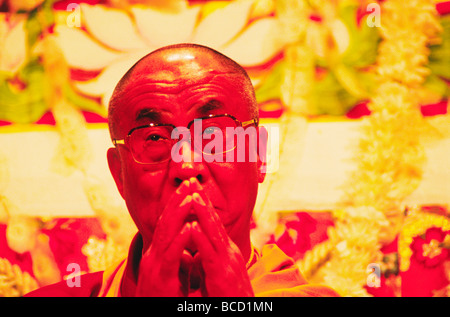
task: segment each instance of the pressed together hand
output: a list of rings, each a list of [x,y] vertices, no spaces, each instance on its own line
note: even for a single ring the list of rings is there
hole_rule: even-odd
[[[234,296],[241,297],[254,295],[247,272],[245,261],[239,249],[229,237],[214,207],[196,178],[184,181],[174,193],[161,215],[154,232],[150,248],[145,252],[140,263],[136,296],[159,296],[170,297],[195,295],[217,297]]]

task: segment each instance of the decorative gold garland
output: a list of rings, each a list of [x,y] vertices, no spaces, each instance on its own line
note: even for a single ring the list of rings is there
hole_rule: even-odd
[[[87,261],[89,272],[103,271],[115,264],[119,261],[123,259],[127,256],[128,248],[115,242],[111,237],[107,236],[106,240],[94,237],[90,237],[87,242],[82,248],[82,253],[87,257]]]
[[[327,231],[328,239],[316,245],[312,249],[307,251],[304,255],[302,259],[297,264],[299,268],[305,279],[309,280],[316,274],[318,269],[330,259],[332,251],[336,244],[336,231],[334,227],[330,227]]]
[[[428,217],[418,220],[422,215],[406,221],[403,229],[403,200],[416,189],[421,180],[424,155],[420,139],[426,125],[421,115],[418,92],[429,71],[426,67],[429,52],[428,45],[438,42],[438,34],[441,30],[434,2],[430,0],[417,0],[413,1],[387,0],[382,3],[382,26],[380,30],[383,40],[380,46],[376,69],[379,82],[378,89],[368,105],[373,114],[366,119],[362,138],[355,159],[357,171],[350,179],[346,191],[346,207],[333,212],[336,219],[335,234],[330,240],[336,245],[332,251],[329,244],[322,243],[306,254],[298,264],[307,274],[314,281],[323,282],[332,287],[344,296],[369,296],[364,287],[367,277],[366,269],[369,264],[380,260],[380,246],[393,240],[398,233],[402,232],[399,244],[400,255],[402,259],[402,269],[407,269],[410,252],[409,246],[414,235],[422,233],[432,224],[443,226],[442,218]]]
[[[22,272],[18,265],[13,265],[6,259],[0,258],[0,297],[19,297],[38,288],[38,284],[34,278],[26,272]]]

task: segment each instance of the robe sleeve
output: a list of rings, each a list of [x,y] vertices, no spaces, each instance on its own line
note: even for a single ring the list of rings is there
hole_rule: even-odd
[[[275,245],[265,245],[262,250],[262,254],[260,258],[248,271],[249,277],[256,297],[335,297],[340,295],[330,288],[322,285],[309,284],[303,276],[292,258],[289,257]]]

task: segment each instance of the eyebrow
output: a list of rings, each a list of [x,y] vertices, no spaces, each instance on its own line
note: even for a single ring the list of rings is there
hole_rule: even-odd
[[[223,108],[223,103],[217,100],[213,99],[211,99],[206,103],[198,108],[196,111],[201,115],[206,115],[210,113],[211,111]]]
[[[162,115],[161,110],[152,108],[144,108],[137,111],[135,118],[136,121],[148,120],[155,123],[160,123],[162,120]],[[223,108],[223,103],[215,99],[211,99],[201,106],[195,111],[202,116],[210,114],[211,111]]]
[[[151,120],[149,121],[156,122],[160,122],[162,117],[161,112],[155,109],[149,108],[146,108],[139,110],[136,115],[136,121],[140,121],[144,119]]]

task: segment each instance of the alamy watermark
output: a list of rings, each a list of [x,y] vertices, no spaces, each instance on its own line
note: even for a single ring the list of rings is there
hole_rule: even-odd
[[[366,281],[366,285],[369,287],[373,288],[377,288],[381,287],[381,268],[379,264],[375,263],[371,263],[367,266],[366,271],[367,275],[368,274]]]
[[[369,3],[366,8],[366,12],[371,12],[366,18],[366,22],[367,26],[372,27],[381,27],[381,9],[379,4],[377,3]]]
[[[366,22],[367,26],[372,27],[381,27],[381,9],[379,3],[369,3],[366,8],[366,12],[370,12],[366,18]],[[67,17],[66,22],[69,27],[81,27],[81,9],[80,4],[76,3],[69,3],[66,8],[66,12],[71,12]]]
[[[202,123],[202,119],[194,120],[194,135],[202,136],[191,139],[191,130],[181,127],[172,130],[171,139],[178,141],[171,147],[171,160],[175,162],[205,162],[209,163],[216,162],[257,162],[258,158],[264,165],[264,173],[272,173],[278,170],[279,166],[279,149],[280,133],[278,125],[268,125],[264,127],[267,132],[267,140],[259,135],[259,129],[253,126],[247,127],[227,127],[224,129],[214,129],[213,133],[207,133],[203,130]],[[189,145],[192,139],[194,148],[201,149],[201,155],[192,156],[190,150],[188,155],[184,155],[185,149],[185,144]]]
[[[80,4],[75,3],[71,3],[67,5],[66,10],[68,12],[72,12],[67,16],[66,20],[67,26],[72,27],[70,28],[77,27],[81,27],[81,9]]]
[[[82,274],[81,269],[79,264],[75,263],[69,263],[67,266],[66,271],[71,273],[66,277],[66,282],[67,286],[71,288],[76,287],[81,287],[81,279],[80,275]]]

